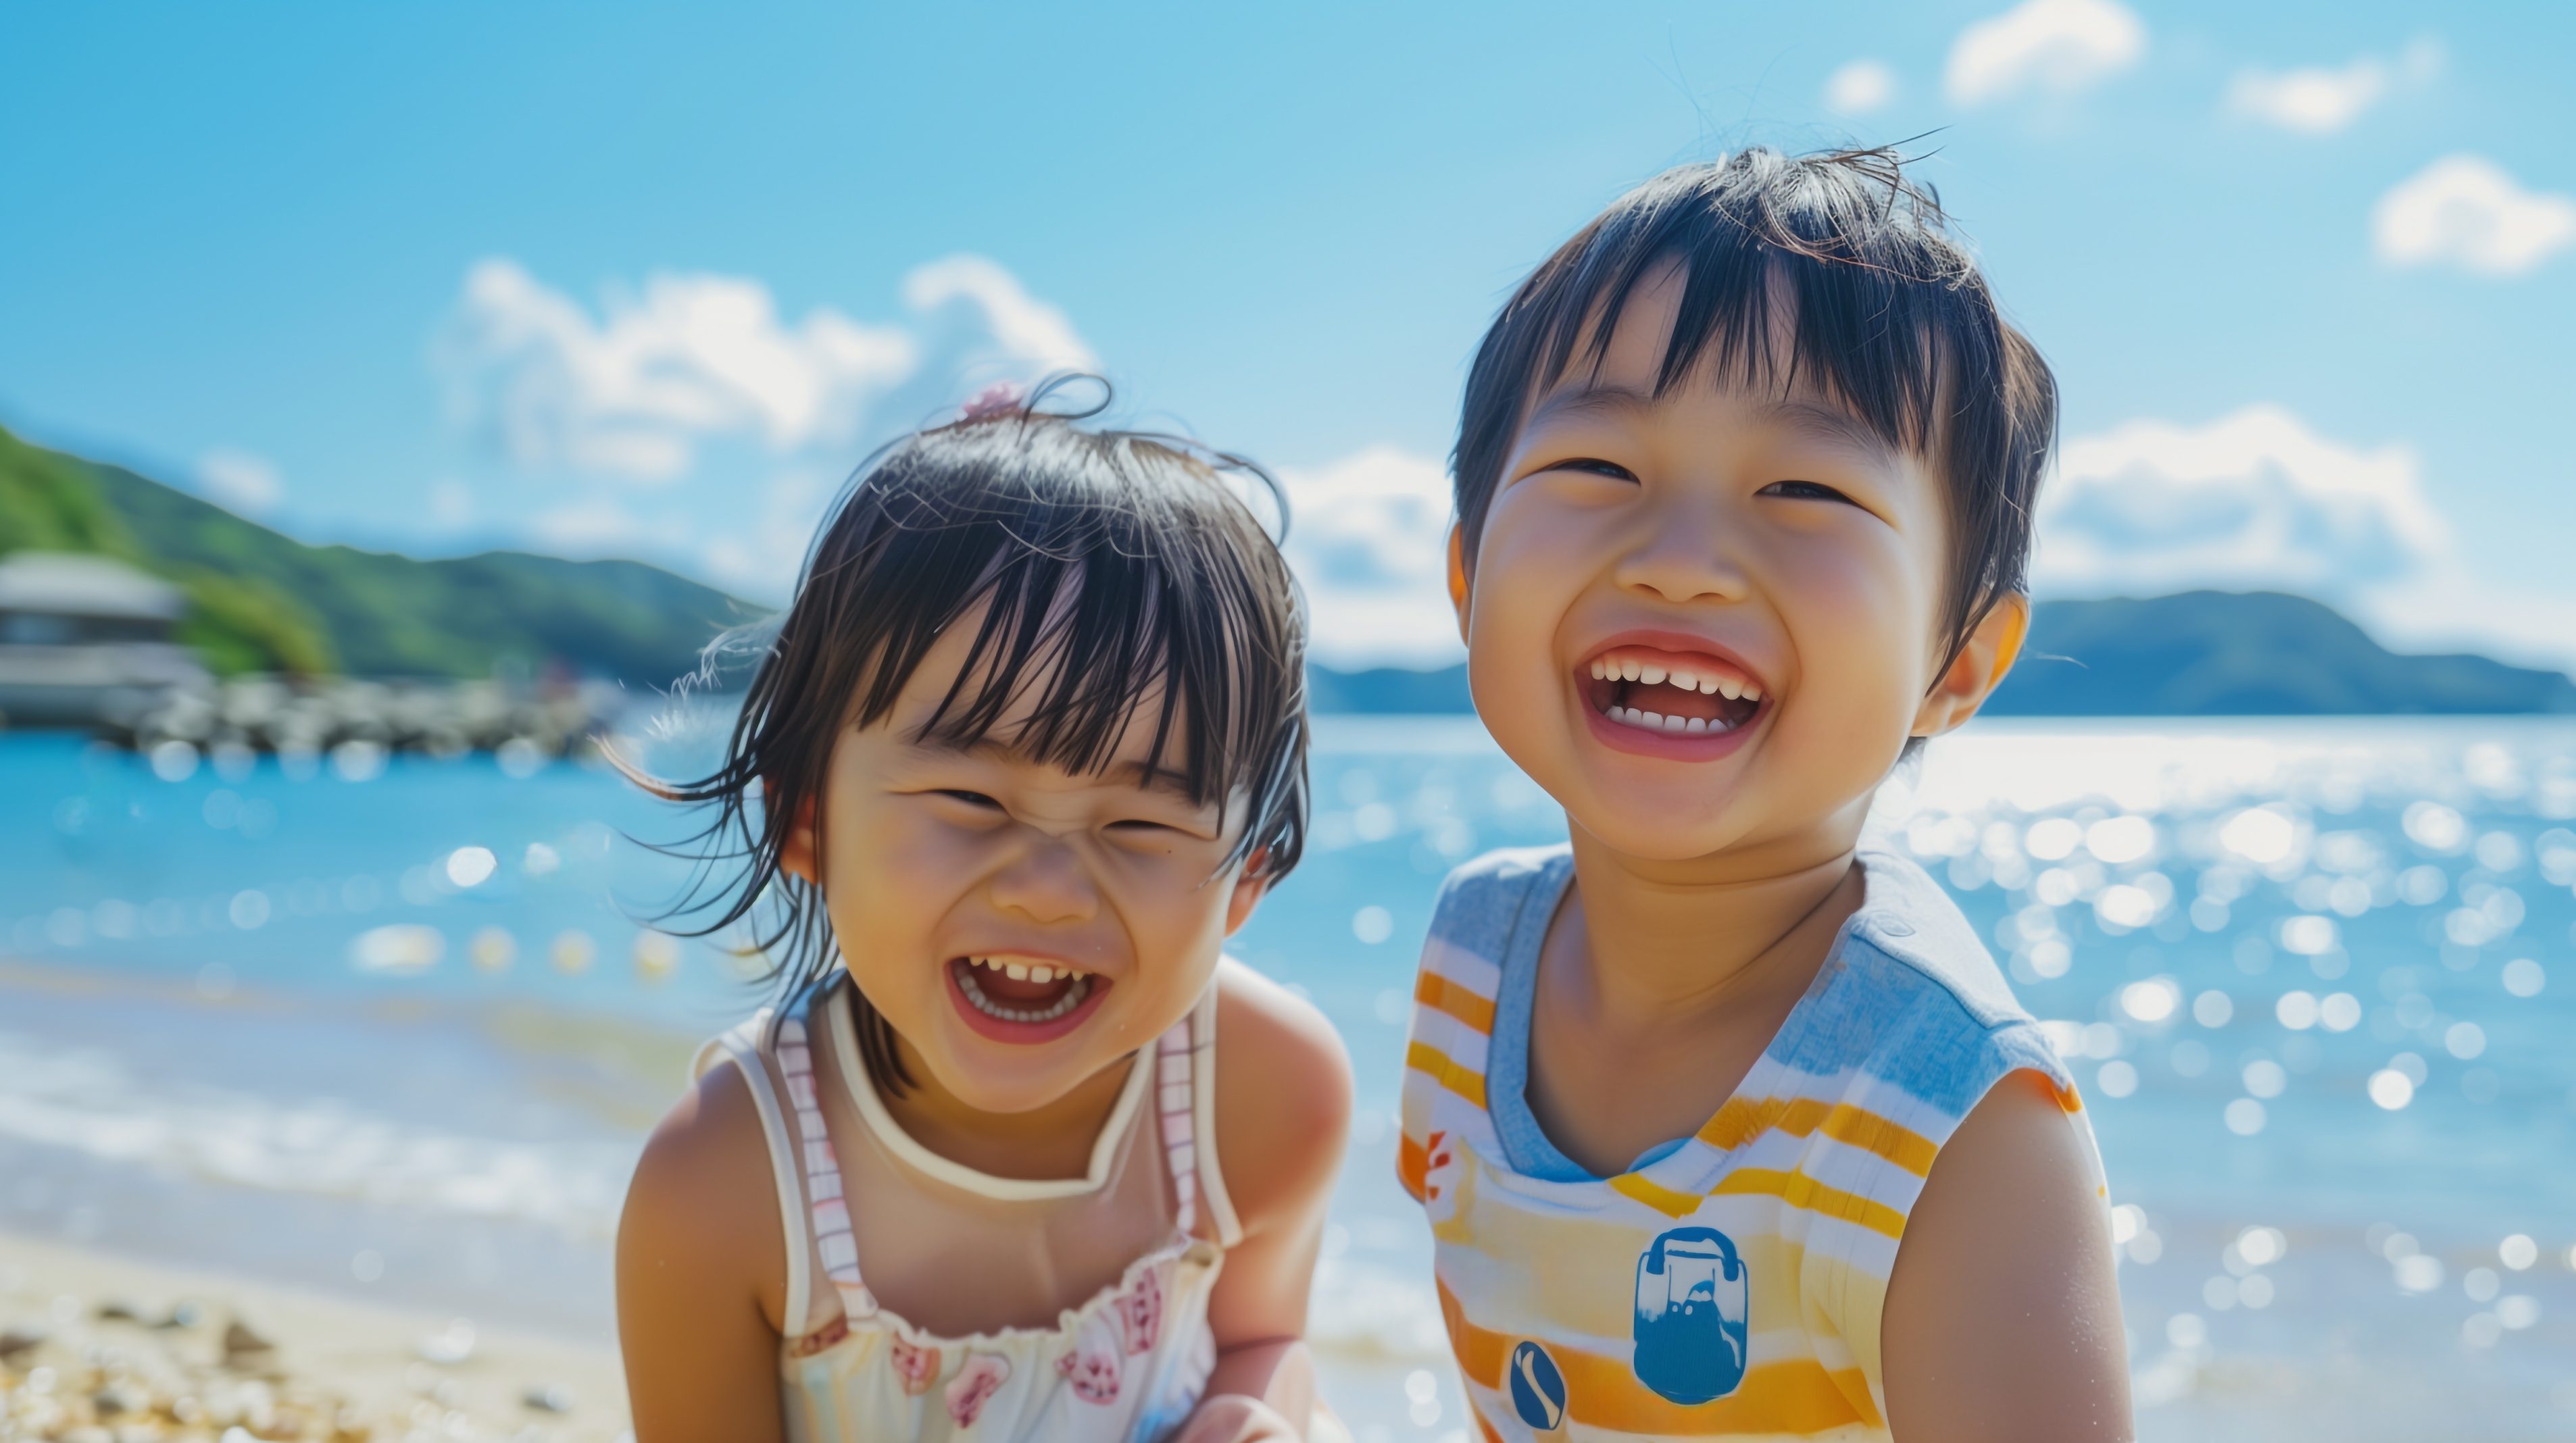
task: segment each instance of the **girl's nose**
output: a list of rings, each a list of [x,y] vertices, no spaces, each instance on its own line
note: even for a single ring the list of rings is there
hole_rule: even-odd
[[[1022,851],[995,874],[988,889],[994,907],[1043,925],[1087,921],[1095,915],[1099,901],[1097,888],[1074,848],[1061,840],[1030,830]]]

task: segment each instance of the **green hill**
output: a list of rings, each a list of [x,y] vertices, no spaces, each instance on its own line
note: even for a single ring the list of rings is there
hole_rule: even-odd
[[[472,678],[506,667],[561,667],[642,687],[664,686],[694,666],[698,649],[719,629],[759,614],[757,609],[659,568],[628,561],[576,562],[509,551],[431,562],[342,546],[308,546],[130,471],[30,445],[0,429],[0,554],[29,549],[105,553],[166,576],[186,590],[192,608],[179,633],[220,673],[258,670]]]
[[[2576,712],[2576,682],[2557,672],[2519,668],[2477,655],[2404,655],[2388,652],[2355,624],[2319,602],[2283,594],[2198,591],[2156,598],[2041,602],[2035,609],[2030,640],[2020,663],[1984,709],[1990,715],[2213,716],[2373,714],[2490,714]]]

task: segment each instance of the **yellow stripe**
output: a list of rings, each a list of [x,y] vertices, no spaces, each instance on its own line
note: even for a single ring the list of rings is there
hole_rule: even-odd
[[[1745,1168],[1732,1171],[1719,1182],[1712,1195],[1777,1195],[1790,1206],[1837,1217],[1892,1238],[1901,1238],[1906,1220],[1903,1214],[1874,1200],[1817,1182],[1801,1172]]]
[[[1706,1404],[1681,1406],[1652,1393],[1636,1380],[1628,1360],[1585,1351],[1560,1343],[1543,1343],[1567,1380],[1567,1419],[1598,1429],[1655,1437],[1701,1437],[1747,1434],[1816,1434],[1858,1422],[1879,1426],[1863,1385],[1859,1407],[1838,1378],[1812,1357],[1766,1364],[1750,1368],[1735,1394]],[[1444,1282],[1437,1292],[1461,1372],[1485,1388],[1500,1391],[1506,1386],[1504,1370],[1515,1339],[1472,1324]]]
[[[1635,1172],[1611,1178],[1608,1184],[1615,1190],[1676,1219],[1688,1216],[1700,1206],[1703,1197],[1663,1188]]]
[[[1477,1032],[1490,1037],[1495,1016],[1495,1002],[1450,979],[1425,970],[1419,975],[1415,997],[1417,1002],[1448,1014]]]
[[[1927,1176],[1939,1146],[1914,1131],[1866,1109],[1809,1098],[1738,1099],[1730,1099],[1697,1134],[1698,1139],[1721,1152],[1730,1152],[1768,1131],[1776,1130],[1805,1138],[1820,1129],[1835,1140],[1864,1149],[1917,1176]]]
[[[1418,1041],[1409,1045],[1406,1061],[1409,1068],[1423,1073],[1479,1108],[1486,1107],[1484,1077],[1461,1066],[1435,1048]]]

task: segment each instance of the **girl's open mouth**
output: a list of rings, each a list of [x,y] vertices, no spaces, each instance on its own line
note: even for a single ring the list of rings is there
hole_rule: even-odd
[[[1735,666],[1712,657],[1667,652],[1656,648],[1619,646],[1590,659],[1585,693],[1594,711],[1614,725],[1670,737],[1722,736],[1739,730],[1761,711],[1764,693],[1756,680]]]
[[[1092,1012],[1111,985],[1108,979],[1051,961],[997,953],[991,957],[952,957],[946,967],[952,999],[969,1027],[985,1037],[1016,1043],[1040,1043],[1071,1032]]]

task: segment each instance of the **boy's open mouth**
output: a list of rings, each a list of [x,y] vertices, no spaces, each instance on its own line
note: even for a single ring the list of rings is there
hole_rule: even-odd
[[[983,957],[952,957],[946,966],[958,1002],[969,1024],[983,1034],[1013,1041],[1043,1041],[1068,1031],[1080,1021],[1111,985],[1108,979],[1051,961],[1001,954]]]
[[[1616,646],[1587,662],[1588,681],[1580,681],[1594,710],[1612,723],[1669,736],[1723,735],[1741,728],[1762,709],[1763,693],[1758,683],[1739,666],[1702,654],[1675,653],[1648,647]]]

